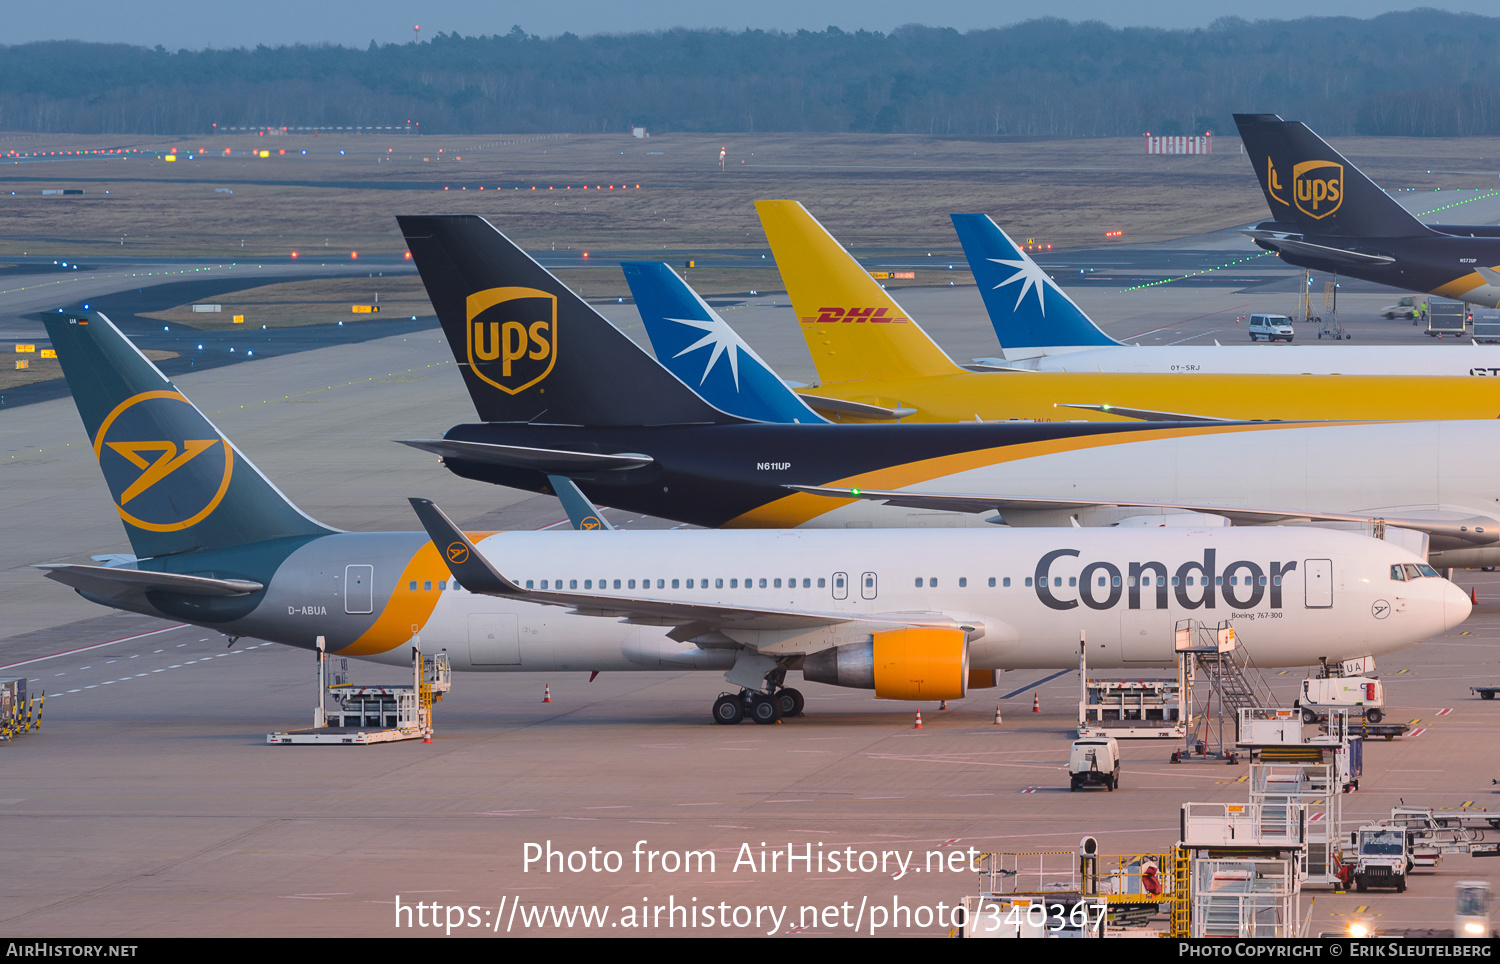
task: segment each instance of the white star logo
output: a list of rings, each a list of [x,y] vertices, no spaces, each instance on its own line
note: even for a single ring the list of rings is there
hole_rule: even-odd
[[[719,316],[711,312],[709,320],[678,318],[664,319],[706,332],[702,338],[676,354],[675,358],[712,344],[713,349],[700,380],[700,386],[705,382],[721,355],[728,356],[736,391],[739,392],[738,371],[738,350],[742,343],[736,332]]]
[[[1018,311],[1029,290],[1035,288],[1039,309],[1045,318],[1045,307],[1042,290],[1049,280],[1047,274],[1033,261],[1023,255],[1022,260],[1009,260],[994,258],[986,259],[992,262],[1016,269],[1016,273],[1009,278],[994,287],[997,289],[1018,281],[1022,283],[1014,309]]]

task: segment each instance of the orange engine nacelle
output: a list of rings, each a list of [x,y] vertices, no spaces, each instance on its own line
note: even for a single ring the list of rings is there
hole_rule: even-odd
[[[880,699],[923,700],[958,699],[965,695],[969,672],[968,651],[965,632],[958,629],[908,628],[873,634],[873,678],[876,697]]]

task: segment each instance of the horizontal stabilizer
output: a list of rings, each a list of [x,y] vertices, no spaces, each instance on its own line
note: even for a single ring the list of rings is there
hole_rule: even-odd
[[[1091,403],[1055,403],[1054,407],[1093,411],[1146,421],[1199,422],[1221,423],[1243,421],[1236,419],[1161,411]]]
[[[850,415],[868,419],[886,419],[893,420],[903,418],[917,413],[917,409],[901,407],[893,408],[864,403],[800,393],[800,398],[815,410],[836,414]]]
[[[42,564],[34,567],[44,570],[46,577],[95,596],[113,598],[156,591],[198,596],[226,597],[241,596],[261,591],[265,585],[250,580],[224,579],[132,569],[65,564]]]
[[[434,453],[445,458],[558,474],[631,469],[652,464],[654,460],[650,456],[636,453],[603,454],[447,439],[398,440],[402,444]]]
[[[1351,266],[1377,267],[1394,264],[1396,259],[1390,256],[1365,253],[1283,236],[1267,231],[1249,230],[1244,232],[1263,247],[1267,247],[1290,254],[1315,257]]]
[[[1266,525],[1305,522],[1341,522],[1398,527],[1424,533],[1433,539],[1435,549],[1483,546],[1500,542],[1500,519],[1440,510],[1425,510],[1403,513],[1331,513],[1294,509],[1120,500],[1053,499],[965,494],[947,494],[894,490],[788,485],[787,489],[833,498],[870,500],[898,507],[972,513],[1026,510],[1076,510],[1092,508],[1146,508],[1223,516],[1238,525]]]

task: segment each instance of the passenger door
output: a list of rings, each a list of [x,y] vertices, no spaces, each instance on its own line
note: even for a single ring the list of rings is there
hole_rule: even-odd
[[[1329,559],[1306,559],[1304,563],[1305,595],[1307,608],[1330,608],[1333,604],[1332,563]]]

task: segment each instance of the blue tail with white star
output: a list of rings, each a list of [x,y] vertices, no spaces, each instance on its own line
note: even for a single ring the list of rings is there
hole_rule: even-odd
[[[1097,327],[1026,253],[987,216],[982,214],[952,214],[952,219],[1001,346],[1007,349],[1076,346],[1099,346],[1120,344]]]
[[[759,421],[787,423],[815,423],[827,421],[805,404],[712,308],[707,305],[669,266],[659,263],[623,263],[622,267],[659,362],[714,406],[730,414]]]

